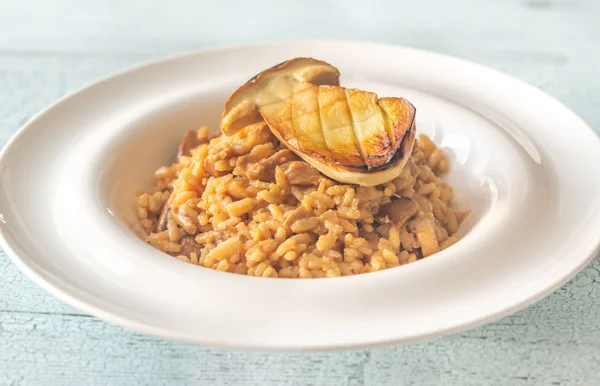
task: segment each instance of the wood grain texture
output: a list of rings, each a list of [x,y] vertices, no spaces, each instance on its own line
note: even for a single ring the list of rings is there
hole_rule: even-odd
[[[117,70],[169,54],[213,45],[257,41],[308,38],[352,39],[387,42],[430,49],[472,60],[511,74],[550,93],[585,119],[599,133],[600,127],[600,2],[579,0],[528,0],[524,1],[432,0],[420,2],[313,0],[292,3],[275,1],[138,1],[0,0],[0,144],[4,144],[28,118],[62,95]],[[30,281],[0,251],[0,385],[136,385],[141,384],[280,385],[600,385],[600,263],[598,259],[563,288],[542,301],[501,321],[467,332],[416,344],[370,350],[311,354],[280,354],[223,350],[182,344],[137,334],[92,318],[53,298]]]

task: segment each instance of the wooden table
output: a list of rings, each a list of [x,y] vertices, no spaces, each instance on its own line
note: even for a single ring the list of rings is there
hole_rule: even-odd
[[[564,102],[600,133],[600,2],[580,0],[479,1],[475,0],[386,1],[305,0],[292,3],[281,1],[152,1],[0,0],[0,143],[4,144],[12,134],[36,112],[66,93],[117,70],[169,54],[222,44],[284,39],[317,38],[378,41],[426,48],[471,60],[509,73],[542,89]],[[475,330],[421,343],[363,351],[309,354],[259,353],[205,348],[141,335],[100,321],[58,301],[31,282],[0,251],[0,385],[135,385],[139,384],[294,385],[600,385],[600,263],[598,259],[563,288],[542,301],[514,315]]]

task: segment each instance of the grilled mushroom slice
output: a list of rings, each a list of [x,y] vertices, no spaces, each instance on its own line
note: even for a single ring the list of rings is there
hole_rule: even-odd
[[[390,181],[399,175],[412,151],[415,135],[415,107],[404,98],[378,98],[375,93],[339,87],[339,71],[327,63],[307,58],[297,58],[266,70],[238,89],[226,104],[221,123],[221,129],[226,135],[231,135],[246,125],[263,119],[277,138],[291,150],[326,176],[341,182],[370,186],[381,184]]]

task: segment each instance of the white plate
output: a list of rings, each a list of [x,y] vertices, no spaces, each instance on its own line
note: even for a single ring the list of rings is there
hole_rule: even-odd
[[[298,42],[234,47],[194,53],[138,67],[103,80],[57,102],[24,126],[3,151],[0,160],[0,200],[2,245],[14,261],[29,277],[54,295],[92,315],[146,333],[202,344],[263,349],[322,349],[366,346],[410,341],[465,329],[500,318],[545,296],[563,284],[593,258],[600,244],[600,140],[589,127],[568,109],[544,93],[513,78],[472,63],[424,51],[376,44],[335,42]],[[343,84],[376,91],[381,96],[406,96],[418,109],[418,130],[430,135],[450,153],[452,170],[447,179],[455,187],[458,205],[475,209],[462,229],[466,236],[450,249],[412,264],[376,273],[333,279],[301,280],[265,279],[222,273],[186,264],[152,249],[135,236],[134,192],[152,185],[152,171],[173,159],[175,147],[184,130],[206,124],[216,128],[223,103],[234,88],[261,70],[295,56],[314,56],[340,67]]]

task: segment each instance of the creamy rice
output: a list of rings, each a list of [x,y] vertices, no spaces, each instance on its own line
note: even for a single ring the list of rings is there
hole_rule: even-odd
[[[188,132],[179,149],[178,162],[155,171],[156,186],[137,196],[137,214],[147,234],[146,241],[160,250],[186,262],[222,271],[265,277],[304,278],[342,276],[376,271],[413,262],[450,246],[458,241],[457,228],[468,212],[460,212],[451,206],[453,190],[438,177],[448,170],[448,162],[442,150],[437,148],[428,137],[421,135],[416,142],[411,155],[400,176],[388,183],[373,187],[342,184],[325,177],[278,142],[263,122],[245,128],[232,137],[220,136],[209,139],[209,129],[204,127],[195,132]]]

